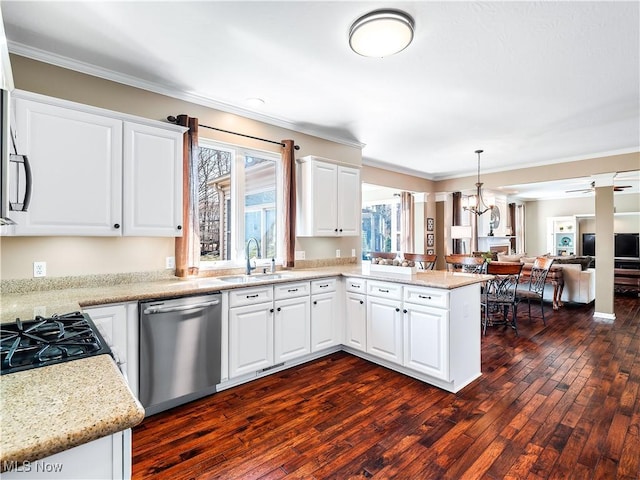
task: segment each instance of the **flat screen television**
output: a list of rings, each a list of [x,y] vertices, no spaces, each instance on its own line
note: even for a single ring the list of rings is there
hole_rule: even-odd
[[[616,233],[614,240],[614,256],[622,258],[636,258],[640,257],[639,233]]]
[[[582,254],[586,256],[595,256],[595,233],[583,233],[582,238]]]

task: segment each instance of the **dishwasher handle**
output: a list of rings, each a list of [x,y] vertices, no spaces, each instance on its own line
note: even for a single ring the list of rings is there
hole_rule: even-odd
[[[147,307],[143,312],[145,314],[152,314],[165,313],[185,311],[194,309],[210,307],[219,304],[221,300],[214,300],[212,301],[194,304],[176,306],[164,307],[159,305]]]

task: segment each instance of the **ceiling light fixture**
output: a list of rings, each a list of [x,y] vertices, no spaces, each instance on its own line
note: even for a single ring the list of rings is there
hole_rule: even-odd
[[[349,44],[353,51],[360,55],[370,57],[383,57],[395,54],[403,50],[411,43],[414,33],[414,19],[404,12],[398,10],[382,9],[373,11],[364,15],[354,22],[349,32]]]
[[[480,180],[480,155],[484,150],[476,150],[475,152],[478,156],[478,168],[476,188],[476,195],[473,195],[466,197],[466,203],[463,207],[463,209],[480,216],[486,212],[492,210],[495,206],[495,200],[493,197],[489,197],[485,200],[482,195],[482,188],[483,184]]]

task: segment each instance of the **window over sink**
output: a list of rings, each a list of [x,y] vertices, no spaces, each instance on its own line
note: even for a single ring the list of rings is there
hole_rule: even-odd
[[[249,256],[267,259],[281,257],[281,247],[278,232],[282,232],[282,181],[281,156],[274,153],[247,149],[200,138],[198,171],[199,181],[199,212],[201,255],[201,265],[215,267],[238,265],[246,260],[245,246],[250,238],[256,238],[258,246],[252,241]]]

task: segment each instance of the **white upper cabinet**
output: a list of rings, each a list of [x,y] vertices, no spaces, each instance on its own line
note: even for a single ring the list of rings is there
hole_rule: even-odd
[[[15,92],[13,125],[19,154],[27,155],[31,165],[32,179],[32,193],[31,202],[27,212],[10,212],[17,224],[13,231],[13,235],[130,236],[180,236],[182,232],[182,140],[184,128],[75,103],[26,92]],[[10,178],[10,198],[21,198],[25,182]]]
[[[360,169],[336,164],[317,157],[307,156],[298,160],[297,173],[297,236],[331,236],[360,236],[361,201],[360,196]]]
[[[31,202],[27,212],[10,212],[17,224],[14,228],[15,235],[119,235],[122,213],[122,126],[119,120],[89,113],[17,98],[15,102],[15,128],[18,153],[27,155],[31,165],[33,182]]]
[[[182,228],[182,156],[183,136],[181,132],[170,131],[155,127],[128,122],[124,122],[123,194],[124,235],[137,236],[180,236]]]
[[[341,166],[338,166],[337,176],[338,194],[338,222],[339,234],[345,236],[359,236],[360,232],[362,204],[360,190],[360,173],[359,169]]]

